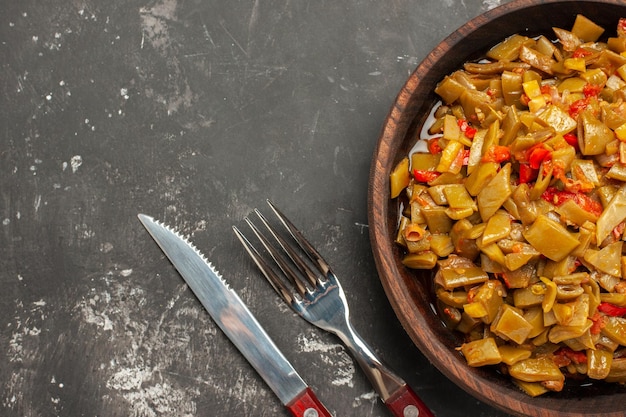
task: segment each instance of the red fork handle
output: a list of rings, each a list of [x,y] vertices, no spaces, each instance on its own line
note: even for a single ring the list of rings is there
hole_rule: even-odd
[[[385,404],[395,417],[434,417],[434,415],[426,405],[408,385],[405,385],[388,399]]]
[[[333,417],[330,413],[318,399],[312,390],[308,387],[293,399],[290,403],[286,404],[286,407],[294,417]]]

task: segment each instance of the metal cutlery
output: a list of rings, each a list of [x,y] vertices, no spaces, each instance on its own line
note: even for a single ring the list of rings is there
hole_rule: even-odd
[[[350,322],[348,305],[342,287],[330,266],[294,225],[268,200],[269,206],[284,228],[283,233],[278,232],[263,215],[259,210],[255,208],[255,213],[270,237],[259,228],[248,217],[245,220],[262,245],[263,251],[257,250],[250,241],[237,227],[232,227],[248,253],[270,283],[282,298],[297,314],[317,327],[337,335],[351,352],[392,414],[397,417],[433,417],[432,413],[425,404],[405,382],[382,362],[368,345],[356,332]]]
[[[176,231],[151,217],[140,214],[139,219],[182,276],[213,319],[255,369],[294,417],[331,417],[330,413],[302,379],[264,330],[236,293],[227,285],[222,277],[195,246]]]

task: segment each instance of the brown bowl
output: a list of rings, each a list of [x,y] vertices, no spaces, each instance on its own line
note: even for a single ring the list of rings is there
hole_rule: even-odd
[[[428,284],[431,279],[430,272],[421,273],[407,269],[400,262],[402,251],[393,243],[398,219],[398,204],[390,199],[389,175],[393,167],[414,145],[417,130],[421,127],[437,99],[433,91],[436,85],[444,76],[461,67],[464,62],[480,57],[486,50],[508,36],[517,33],[533,36],[540,34],[552,35],[552,27],[570,28],[577,14],[583,14],[606,29],[606,35],[613,36],[619,17],[626,17],[626,4],[623,0],[587,1],[543,0],[516,0],[485,13],[468,22],[439,44],[414,71],[399,93],[385,121],[372,161],[368,199],[370,234],[375,261],[385,292],[404,328],[422,353],[447,377],[467,392],[479,399],[512,414],[534,416],[624,416],[626,411],[626,390],[622,385],[598,383],[588,386],[567,386],[563,392],[532,398],[519,390],[507,377],[487,368],[470,368],[455,348],[461,344],[460,337],[444,327],[431,306],[433,298]]]

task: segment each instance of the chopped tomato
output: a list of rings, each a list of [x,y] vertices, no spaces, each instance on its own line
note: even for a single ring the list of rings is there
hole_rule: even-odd
[[[555,187],[548,187],[541,197],[546,201],[559,206],[568,199],[563,197],[569,193],[563,192]]]
[[[586,49],[582,48],[579,48],[575,50],[572,56],[574,58],[583,58],[592,55],[592,52]]]
[[[470,125],[467,120],[461,119],[459,119],[457,123],[460,129],[468,139],[473,139],[475,135],[477,130]]]
[[[583,88],[583,94],[587,97],[598,96],[598,95],[602,89],[601,85],[591,84],[587,83]]]
[[[563,137],[568,144],[576,148],[577,152],[578,150],[578,140],[577,136],[573,133],[568,133],[564,135],[563,136]]]
[[[511,156],[509,147],[499,145],[495,145],[490,147],[485,154],[482,159],[483,162],[495,162],[500,163],[509,160]]]
[[[419,182],[427,183],[437,178],[441,175],[440,173],[436,171],[426,170],[422,170],[414,169],[413,172],[414,179]]]
[[[587,359],[586,352],[582,351],[573,351],[569,352],[568,351],[568,356],[572,357],[573,361],[579,364],[586,363]]]
[[[534,169],[538,169],[543,161],[551,159],[551,151],[545,148],[543,144],[539,144],[532,147],[528,150],[527,159],[530,167]]]
[[[586,211],[594,214],[599,217],[603,211],[603,207],[601,203],[582,193],[575,193],[575,202]]]
[[[552,89],[553,87],[547,84],[543,85],[542,86],[541,84],[540,91],[543,95],[547,95],[550,96],[552,91]]]
[[[562,191],[554,187],[550,187],[540,196],[545,200],[557,206],[559,206],[568,200],[572,200],[584,210],[599,217],[603,210],[602,204],[583,193],[575,193],[567,191]]]
[[[519,166],[519,183],[528,183],[534,181],[538,176],[538,169],[533,168],[527,163],[521,163]]]
[[[566,347],[562,347],[554,353],[555,357],[561,359],[557,362],[560,364],[564,362],[567,364],[568,360],[576,364],[580,364],[587,363],[587,357],[585,352],[581,351],[575,351],[570,348]]]
[[[611,304],[607,302],[601,302],[599,306],[598,305],[598,310],[606,314],[607,315],[614,317],[621,317],[625,315],[626,315],[626,307],[620,307],[613,304]]]
[[[600,315],[600,313],[596,312],[593,317],[589,318],[592,322],[593,323],[591,329],[590,327],[590,332],[592,335],[596,335],[601,333],[602,329],[605,325],[605,323],[604,316]]]
[[[589,102],[588,97],[584,99],[580,99],[572,103],[569,107],[569,114],[572,118],[576,119],[580,112],[582,112],[589,104]]]
[[[439,138],[437,137],[428,140],[428,148],[430,153],[434,155],[442,152],[442,149],[439,143]]]
[[[463,166],[467,166],[469,163],[469,159],[470,151],[469,149],[465,149],[460,152],[462,154],[463,160],[462,164]]]

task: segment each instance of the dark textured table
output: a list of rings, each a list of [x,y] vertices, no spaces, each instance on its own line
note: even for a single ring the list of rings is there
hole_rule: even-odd
[[[300,320],[285,307],[247,258],[230,229],[269,197],[286,212],[335,267],[345,288],[356,328],[383,358],[407,380],[439,416],[505,416],[459,390],[428,363],[401,328],[379,282],[369,247],[366,202],[369,163],[382,122],[404,80],[434,45],[467,20],[501,3],[497,0],[289,1],[190,0],[70,1],[2,0],[0,19],[1,63],[0,124],[0,416],[288,416],[275,396],[212,321],[137,220],[139,211],[155,216],[187,233],[223,273],[294,365],[336,416],[389,416],[366,379],[338,340]]]

